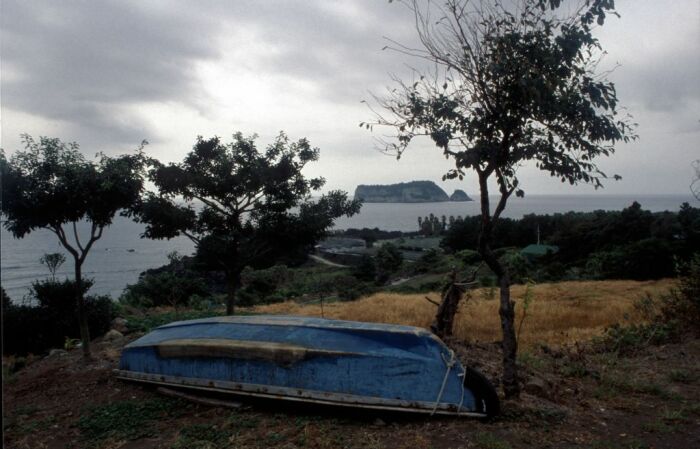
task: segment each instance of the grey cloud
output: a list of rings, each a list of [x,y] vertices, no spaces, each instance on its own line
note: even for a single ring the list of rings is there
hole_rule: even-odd
[[[620,75],[615,81],[622,96],[638,102],[651,111],[667,112],[682,111],[695,102],[700,102],[700,60],[697,56],[700,52],[700,43],[690,43],[688,47],[670,49],[667,53],[660,55],[653,63],[647,60],[632,64],[625,64],[619,69]]]
[[[386,72],[403,68],[405,57],[396,53],[380,50],[388,43],[381,37],[387,35],[399,41],[411,43],[415,41],[410,12],[400,5],[367,0],[351,3],[357,6],[358,16],[347,17],[329,10],[329,5],[339,4],[322,0],[314,1],[302,1],[277,3],[277,7],[271,7],[269,3],[254,3],[240,13],[248,25],[255,29],[258,37],[276,50],[270,53],[251,55],[254,64],[259,70],[282,76],[312,81],[327,101],[358,101],[366,97],[367,90],[383,86],[389,81]],[[236,18],[243,18],[237,13]]]
[[[207,93],[216,96],[217,86],[203,86],[196,69],[199,62],[212,62],[217,69],[235,67],[226,83],[238,83],[237,74],[260,74],[281,90],[287,81],[299,81],[314,88],[289,94],[299,96],[299,116],[324,115],[333,119],[332,125],[314,126],[311,119],[305,131],[313,142],[324,139],[322,163],[328,170],[329,186],[334,175],[352,176],[337,165],[365,164],[367,156],[372,159],[371,138],[382,133],[360,131],[353,121],[372,118],[369,111],[361,117],[346,117],[347,107],[369,97],[368,90],[382,95],[385,85],[391,85],[389,71],[410,80],[405,64],[420,65],[420,61],[381,48],[388,43],[383,36],[417,47],[412,15],[402,5],[381,0],[287,0],[283,1],[231,0],[166,1],[74,0],[2,0],[2,105],[5,124],[17,118],[16,112],[47,119],[55,136],[76,138],[85,149],[103,145],[132,147],[144,138],[175,148],[187,148],[192,142],[173,142],[171,136],[155,136],[150,124],[166,129],[162,116],[138,114],[139,104],[159,104],[168,113],[177,110],[169,105],[178,104],[200,112],[205,120],[197,123],[221,125],[211,111],[227,113]],[[685,46],[668,43],[669,30],[645,20],[646,15],[625,15],[601,41],[604,48],[618,48],[622,66],[610,76],[617,84],[621,101],[640,122],[639,152],[654,154],[653,136],[672,131],[680,139],[675,146],[689,146],[697,140],[700,66],[698,32]],[[418,172],[442,174],[442,159],[427,152],[398,164],[408,177]],[[226,118],[262,133],[277,125],[268,117],[251,115]],[[634,38],[642,33],[654,34],[655,50],[634,46]],[[677,2],[657,2],[632,8],[678,11]],[[260,98],[260,102],[275,108],[274,91]],[[623,164],[633,157],[622,152],[613,159]],[[376,177],[393,176],[377,165]],[[185,129],[194,136],[203,129]]]
[[[2,50],[3,66],[12,75],[3,77],[3,107],[69,123],[70,127],[83,129],[82,134],[106,143],[132,142],[147,133],[147,126],[133,123],[136,119],[116,120],[118,108],[140,102],[178,101],[198,108],[202,106],[202,92],[192,65],[197,60],[217,58],[219,54],[214,39],[218,26],[215,21],[199,14],[173,14],[177,8],[148,9],[144,4],[119,1],[81,2],[28,2],[16,0],[3,2],[2,21]]]

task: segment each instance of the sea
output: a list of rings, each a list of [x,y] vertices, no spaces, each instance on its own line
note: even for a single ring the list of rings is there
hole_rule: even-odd
[[[95,280],[89,294],[108,295],[115,299],[120,296],[127,285],[135,283],[143,271],[167,264],[168,254],[174,251],[182,255],[190,255],[194,249],[193,243],[184,237],[167,240],[153,240],[142,238],[143,226],[124,217],[116,217],[112,225],[104,231],[102,238],[95,243],[86,260],[83,269],[84,276]],[[45,230],[36,231],[20,239],[16,239],[3,227],[0,231],[0,282],[14,303],[30,302],[29,287],[33,281],[45,279],[50,276],[48,269],[38,261],[46,253],[62,253],[66,255],[66,261],[58,270],[56,278],[72,277],[72,258],[61,246],[55,234]],[[684,201],[698,208],[698,201],[690,195],[601,195],[528,195],[523,198],[512,198],[503,214],[504,217],[519,218],[527,214],[551,214],[571,211],[586,212],[597,210],[621,210],[636,201],[645,209],[655,212],[664,211],[677,211]],[[466,202],[412,203],[368,203],[363,205],[360,213],[352,217],[342,217],[335,222],[335,229],[362,228],[378,228],[383,230],[418,231],[417,218],[433,214],[437,216],[470,216],[479,214],[479,201]],[[89,229],[84,222],[78,228],[78,235],[84,235]],[[494,196],[492,204],[498,200]]]

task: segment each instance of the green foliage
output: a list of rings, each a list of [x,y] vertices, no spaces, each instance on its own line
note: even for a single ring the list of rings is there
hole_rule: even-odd
[[[690,262],[679,266],[679,274],[677,286],[665,294],[654,297],[648,295],[642,298],[635,304],[639,312],[650,322],[672,324],[681,328],[693,330],[700,333],[700,254],[696,254]]]
[[[689,331],[700,333],[700,256],[696,255],[689,264],[682,265],[677,287],[664,294],[654,297],[648,295],[639,299],[635,305],[637,312],[648,321],[644,324],[628,326],[615,325],[607,329],[603,337],[596,340],[597,345],[603,350],[616,352],[625,354],[637,352],[650,344],[661,344],[680,339],[684,332]]]
[[[352,228],[340,231],[334,231],[333,235],[363,239],[366,242],[374,242],[378,240],[394,239],[403,237],[405,235],[400,231],[389,231],[381,230],[376,227],[374,228],[364,228],[360,229]]]
[[[352,271],[352,275],[356,278],[361,281],[370,282],[376,278],[377,272],[376,266],[373,258],[367,254],[363,254],[360,259],[358,263],[353,267]]]
[[[156,307],[163,306],[180,307],[189,305],[191,297],[208,297],[209,293],[206,283],[198,274],[190,270],[180,270],[178,271],[164,271],[156,273],[146,273],[140,277],[136,284],[128,284],[119,300],[125,304],[137,307]]]
[[[520,273],[520,277],[531,277],[540,282],[567,279],[655,279],[674,276],[675,260],[688,261],[692,254],[692,249],[700,246],[700,209],[683,204],[678,212],[665,212],[653,213],[643,210],[637,202],[620,211],[599,211],[588,213],[569,212],[564,214],[544,215],[527,215],[518,220],[501,218],[493,232],[494,240],[504,247],[524,247],[536,241],[538,227],[547,244],[555,245],[560,249],[559,253],[541,257],[534,261],[528,272]],[[465,263],[474,263],[480,259],[476,251],[481,218],[477,216],[456,220],[446,233],[440,244],[446,252],[455,252],[466,255]]]
[[[500,259],[501,264],[507,268],[511,283],[518,283],[518,284],[526,282],[531,276],[530,265],[527,259],[518,250],[506,252]]]
[[[160,418],[176,416],[182,409],[191,406],[183,401],[163,398],[156,399],[138,399],[115,402],[105,405],[93,407],[85,412],[80,418],[77,425],[83,439],[92,447],[98,446],[102,442],[108,439],[118,440],[133,440],[141,438],[157,436],[155,425]]]
[[[55,280],[55,275],[57,270],[66,260],[65,256],[61,253],[46,253],[39,259],[40,263],[46,265],[49,270],[51,274],[52,279]]]
[[[434,249],[429,249],[423,253],[417,261],[412,266],[413,270],[417,273],[440,272],[446,272],[450,270],[449,261],[444,256],[440,250]]]
[[[482,261],[482,259],[478,251],[470,249],[464,249],[457,252],[456,257],[461,260],[464,265],[474,265]]]
[[[497,286],[496,278],[490,275],[488,276],[481,276],[478,281],[481,287],[487,287],[483,291],[483,299],[488,300],[494,300],[496,297],[496,284]]]
[[[361,281],[352,274],[352,270],[344,269],[322,265],[313,265],[296,268],[289,268],[282,266],[278,266],[263,270],[246,270],[242,279],[255,280],[248,285],[244,282],[243,288],[239,290],[239,301],[246,304],[270,303],[294,299],[305,301],[312,301],[322,299],[336,299],[347,300],[356,298],[374,291],[374,284],[373,279],[369,281]]]
[[[145,141],[134,155],[125,155],[111,158],[102,154],[97,162],[87,161],[75,143],[65,143],[56,138],[41,137],[38,142],[28,135],[22,135],[25,151],[17,151],[9,161],[0,152],[0,177],[3,182],[1,196],[2,214],[5,218],[4,226],[18,239],[38,229],[47,229],[54,233],[62,245],[73,256],[77,283],[81,283],[81,268],[93,244],[102,236],[103,230],[111,224],[114,217],[119,211],[126,215],[138,200],[144,186],[143,172],[144,156],[142,151]],[[77,310],[84,353],[89,354],[88,318],[81,312],[87,307],[76,307],[83,301],[82,292],[74,303]],[[80,236],[78,229],[80,222],[89,223],[89,234]],[[66,235],[66,226],[72,226],[74,240],[69,240]],[[58,264],[59,259],[50,261]]]
[[[609,251],[603,251],[591,254],[585,269],[593,279],[633,279],[637,280],[656,279],[673,276],[675,263],[673,252],[669,243],[659,239],[645,239],[622,246]]]
[[[439,273],[423,274],[412,278],[398,285],[389,287],[388,290],[394,292],[406,294],[424,293],[437,292],[441,291],[445,284],[445,271]]]
[[[377,268],[377,281],[380,283],[384,283],[388,280],[389,276],[400,268],[403,263],[403,255],[399,249],[394,245],[390,243],[386,243],[380,247],[375,256],[375,261]]]
[[[672,302],[666,310],[662,310],[668,315],[674,315],[684,318],[688,324],[694,324],[697,329],[700,329],[700,253],[696,253],[689,263],[681,266],[681,273],[678,287],[677,300]],[[673,305],[677,311],[676,313],[669,310]]]
[[[111,224],[114,215],[120,210],[131,208],[143,189],[141,170],[144,157],[140,151],[135,155],[128,155],[112,158],[102,155],[98,163],[86,160],[76,143],[65,143],[55,138],[41,137],[38,143],[28,135],[22,135],[26,150],[16,152],[9,161],[0,155],[0,170],[3,180],[2,202],[3,206],[2,213],[6,216],[5,226],[15,237],[20,238],[37,229],[46,227],[55,232],[66,224],[83,220],[93,223],[100,229]]]
[[[339,299],[343,301],[348,301],[358,299],[358,298],[372,294],[376,289],[374,282],[357,282],[357,279],[353,276],[344,275],[346,276],[338,276],[335,280],[335,286]]]
[[[277,262],[298,262],[326,233],[335,219],[343,215],[352,215],[360,210],[360,202],[348,201],[346,192],[332,191],[312,202],[310,195],[320,189],[325,182],[323,178],[306,179],[301,172],[305,165],[318,159],[319,149],[311,147],[306,138],[292,143],[283,133],[262,152],[255,145],[256,136],[246,137],[237,132],[232,143],[224,144],[217,138],[205,139],[200,137],[181,163],[165,165],[152,160],[148,178],[157,186],[159,193],[147,193],[136,210],[137,219],[146,224],[145,237],[159,239],[185,235],[196,243],[198,261],[206,267],[224,271],[229,285],[228,312],[232,313],[235,293],[239,286],[239,277],[244,267],[265,268]],[[203,204],[202,208],[194,209],[195,199]],[[180,197],[184,198],[185,205],[175,201]]]
[[[63,348],[66,338],[76,338],[80,336],[78,318],[75,312],[77,307],[76,284],[69,280],[59,281],[47,280],[33,283],[30,295],[37,305],[22,305],[6,304],[3,308],[3,345],[4,354],[41,354],[52,348]],[[106,296],[87,296],[85,300],[85,310],[90,332],[93,336],[100,336],[108,331],[113,316],[112,299]],[[83,291],[87,291],[92,283],[83,282]]]
[[[551,12],[538,0],[527,0],[517,9],[504,7],[479,9],[462,0],[453,7],[447,4],[432,18],[429,6],[411,3],[425,52],[417,53],[445,69],[432,76],[427,74],[414,83],[399,83],[379,104],[391,114],[388,118],[380,115],[374,124],[394,128],[398,142],[387,145],[400,156],[415,136],[429,135],[435,145],[455,161],[455,168],[446,174],[446,178],[463,178],[466,169],[474,169],[485,179],[494,174],[502,192],[512,192],[519,186],[515,168],[523,161],[534,161],[536,167],[570,184],[585,182],[598,187],[606,176],[593,162],[595,158],[613,153],[615,142],[631,140],[633,125],[625,118],[620,118],[614,84],[592,71],[602,51],[598,40],[593,37],[591,23],[595,20],[602,25],[606,14],[615,14],[613,2],[597,0],[568,16],[558,10],[559,2],[551,2]]]
[[[243,270],[241,277],[243,286],[238,292],[238,301],[240,305],[251,305],[272,302],[279,302],[288,299],[275,294],[279,288],[290,280],[291,274],[288,268],[284,265],[276,265],[262,270],[254,270],[249,267]]]
[[[678,336],[678,329],[675,323],[658,323],[624,326],[616,324],[607,329],[603,337],[594,340],[600,349],[626,355],[635,353],[641,350],[646,346],[650,344],[660,344],[675,340]]]

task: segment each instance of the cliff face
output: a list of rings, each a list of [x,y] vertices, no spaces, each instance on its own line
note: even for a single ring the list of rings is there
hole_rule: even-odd
[[[432,181],[413,181],[411,182],[387,185],[358,185],[355,191],[354,197],[368,203],[409,203],[432,202],[442,202],[450,200],[446,192],[443,190]]]
[[[468,196],[463,190],[457,189],[456,189],[450,197],[450,201],[458,202],[469,201],[473,201],[473,199]]]

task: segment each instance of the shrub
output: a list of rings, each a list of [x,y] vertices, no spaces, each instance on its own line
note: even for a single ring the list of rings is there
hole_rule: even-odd
[[[416,273],[421,273],[445,271],[449,270],[449,267],[441,266],[444,265],[445,259],[440,250],[434,249],[429,249],[421,255],[421,256],[414,264],[413,268]]]
[[[276,265],[270,268],[259,270],[254,270],[248,267],[242,272],[241,276],[243,287],[237,292],[238,303],[243,306],[247,306],[260,303],[277,302],[286,299],[279,294],[275,294],[282,284],[286,283],[290,277],[289,269],[284,265]]]
[[[658,312],[657,321],[668,322],[677,321],[684,327],[700,332],[700,254],[696,254],[688,264],[680,265],[679,270],[680,274],[678,282],[677,288],[673,289],[666,295],[662,295],[658,300]]]
[[[650,344],[662,344],[678,338],[678,329],[675,322],[652,322],[652,323],[628,326],[623,326],[616,324],[607,329],[603,336],[594,340],[594,344],[600,349],[606,351],[611,351],[623,354],[631,354]]]
[[[665,294],[655,297],[648,295],[640,299],[635,305],[636,309],[648,322],[644,324],[625,327],[617,325],[607,329],[605,335],[597,342],[605,349],[621,352],[633,352],[649,344],[659,344],[679,339],[684,332],[689,331],[700,333],[700,255],[695,255],[688,264],[681,266],[677,287]]]
[[[80,337],[77,315],[76,284],[70,280],[59,281],[47,280],[33,283],[30,294],[36,305],[25,305],[3,304],[3,328],[4,354],[13,354],[42,353],[52,348],[63,347],[66,340]],[[85,303],[88,325],[91,337],[99,337],[108,331],[114,314],[112,299],[106,296],[85,296]],[[83,288],[86,292],[93,282],[83,282]]]
[[[522,283],[531,277],[530,273],[529,264],[526,258],[517,250],[507,252],[500,258],[502,264],[507,268],[511,283]]]
[[[136,284],[128,285],[120,298],[120,302],[137,307],[146,307],[169,306],[175,307],[188,305],[190,298],[194,296],[205,297],[209,296],[206,282],[197,274],[189,269],[179,271],[164,271],[142,275]]]
[[[403,263],[403,255],[399,249],[394,245],[390,243],[386,243],[379,248],[376,255],[376,262],[378,274],[377,279],[378,282],[383,284],[388,280],[389,276],[400,268]]]
[[[342,275],[335,278],[335,286],[339,300],[348,301],[357,299],[360,297],[368,295],[374,292],[375,288],[370,283],[360,282],[353,276]]]
[[[352,275],[357,279],[361,281],[374,281],[377,271],[375,263],[371,256],[364,254],[360,258],[358,264],[353,267],[352,271]]]
[[[674,272],[674,259],[672,249],[668,242],[654,238],[650,238],[615,247],[609,250],[596,252],[590,255],[586,264],[586,271],[593,279],[633,279],[637,280],[656,279],[672,276]]]
[[[465,266],[474,265],[482,261],[481,255],[477,251],[469,249],[465,249],[456,253],[456,255],[462,262]]]

